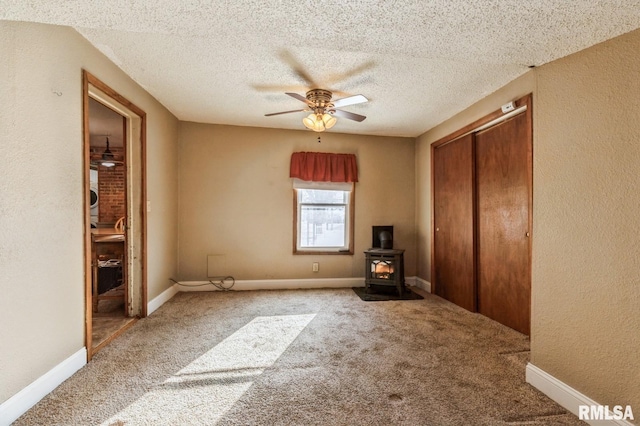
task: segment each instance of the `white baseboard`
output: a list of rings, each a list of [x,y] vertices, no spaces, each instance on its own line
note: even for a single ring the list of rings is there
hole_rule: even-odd
[[[364,277],[358,277],[356,278],[329,278],[307,279],[285,279],[263,280],[236,280],[233,289],[236,290],[267,290],[290,289],[325,288],[347,288],[364,286]],[[219,291],[219,289],[211,284],[207,281],[181,281],[180,284],[176,284],[177,289],[176,292],[205,291]],[[430,293],[431,291],[431,283],[418,277],[405,277],[406,284],[420,288]]]
[[[557,403],[575,415],[579,416],[579,405],[585,405],[592,406],[600,404],[588,397],[541,369],[530,363],[526,365],[526,382],[532,385]],[[602,420],[594,421],[588,420],[587,423],[591,425],[610,425],[633,426],[633,424],[625,420]]]
[[[147,307],[147,314],[148,316],[169,300],[177,294],[181,290],[176,283],[166,290],[152,300],[148,302]]]
[[[320,278],[316,279],[286,279],[264,280],[236,280],[232,290],[268,290],[291,289],[328,288],[347,288],[364,286],[364,278]],[[181,281],[180,284],[175,284],[179,291],[187,292],[192,291],[220,291],[217,287],[208,283],[208,281]]]
[[[419,277],[415,276],[416,277],[412,277],[406,278],[406,282],[419,288],[429,293],[431,293],[431,283],[428,281],[424,280]]]
[[[85,347],[78,351],[60,363],[16,394],[0,405],[0,426],[6,426],[13,422],[63,382],[84,366],[87,362],[87,352]]]

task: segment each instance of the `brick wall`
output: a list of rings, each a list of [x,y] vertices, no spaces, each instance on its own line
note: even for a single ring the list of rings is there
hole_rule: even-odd
[[[123,165],[117,165],[113,167],[98,166],[98,190],[99,202],[98,206],[99,210],[98,222],[114,223],[121,217],[125,216],[126,207],[125,192],[125,175],[126,167]],[[105,148],[100,147],[92,147],[90,155],[92,159],[100,159]],[[116,160],[122,161],[124,152],[122,148],[115,148],[111,147],[110,149]]]

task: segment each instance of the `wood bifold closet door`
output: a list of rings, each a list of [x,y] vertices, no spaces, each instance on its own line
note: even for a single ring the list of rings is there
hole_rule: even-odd
[[[531,211],[531,125],[529,110],[480,132],[475,132],[435,147],[433,151],[434,250],[433,269],[436,294],[464,308],[484,315],[525,334],[530,334],[531,258],[530,253]]]

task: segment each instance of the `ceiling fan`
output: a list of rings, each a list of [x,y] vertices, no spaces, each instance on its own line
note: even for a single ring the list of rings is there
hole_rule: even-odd
[[[297,93],[286,92],[286,94],[305,103],[306,107],[301,109],[265,114],[265,116],[271,116],[299,112],[311,112],[308,116],[303,119],[303,124],[308,128],[314,131],[319,132],[329,129],[337,122],[336,117],[344,118],[360,122],[362,122],[366,117],[362,115],[342,110],[338,108],[356,104],[368,102],[367,98],[360,94],[339,99],[332,101],[332,92],[324,89],[311,89],[303,96]]]

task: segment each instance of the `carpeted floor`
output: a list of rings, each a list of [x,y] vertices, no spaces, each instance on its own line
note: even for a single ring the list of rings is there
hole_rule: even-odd
[[[433,295],[423,293],[425,299],[376,303],[364,302],[350,289],[180,293],[149,317],[138,322],[95,356],[93,360],[14,423],[18,425],[397,425],[578,425],[582,422],[523,381],[529,346],[527,337],[479,315],[468,312]]]

